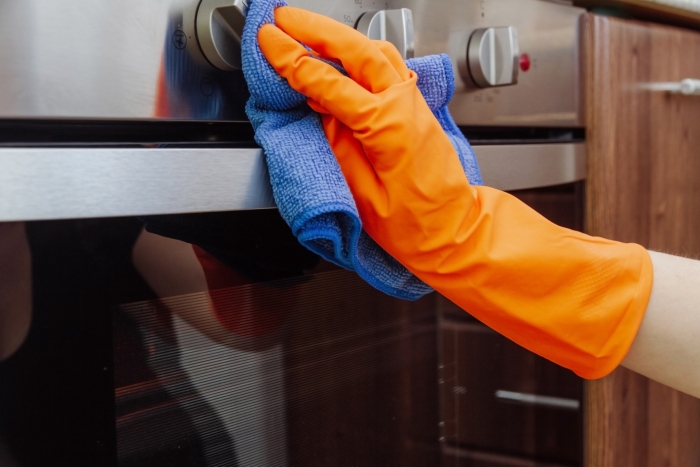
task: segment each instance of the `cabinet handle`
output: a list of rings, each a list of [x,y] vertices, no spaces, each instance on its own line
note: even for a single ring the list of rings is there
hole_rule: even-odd
[[[506,402],[519,403],[519,404],[570,410],[577,411],[580,407],[580,401],[575,399],[564,398],[523,393],[503,390],[496,390],[495,396],[499,401]]]
[[[650,83],[642,85],[642,89],[653,91],[659,91],[670,92],[675,94],[690,95],[700,95],[700,79],[684,79],[679,82],[670,82]]]

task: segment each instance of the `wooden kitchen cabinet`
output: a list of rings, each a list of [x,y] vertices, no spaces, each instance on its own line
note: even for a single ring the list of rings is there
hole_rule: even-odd
[[[464,457],[477,458],[477,454],[496,453],[524,460],[537,461],[559,465],[580,466],[582,427],[580,404],[583,390],[581,379],[571,372],[526,350],[475,320],[449,318],[443,313],[444,319],[440,320],[441,342],[441,372],[445,377],[441,388],[443,435],[447,444],[446,457],[459,453]],[[498,395],[507,391],[513,393],[539,395],[555,398],[565,404],[559,407],[540,404],[518,403]],[[456,306],[444,299],[443,307]]]
[[[622,19],[587,15],[582,23],[588,169],[586,211],[586,229],[588,233],[629,242],[637,242],[650,249],[695,257],[700,256],[700,96],[688,96],[646,90],[644,84],[660,82],[677,82],[685,78],[700,78],[700,33],[684,29]],[[700,400],[673,390],[620,367],[606,378],[586,383],[586,424],[585,453],[586,465],[593,467],[653,466],[682,467],[700,464]]]

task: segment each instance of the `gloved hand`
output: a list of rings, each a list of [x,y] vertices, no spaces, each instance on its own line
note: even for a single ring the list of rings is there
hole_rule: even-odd
[[[273,67],[297,90],[308,97],[310,106],[323,115],[324,128],[358,206],[365,230],[375,241],[413,273],[481,321],[530,350],[588,378],[601,377],[613,370],[626,355],[643,317],[651,290],[653,268],[648,254],[640,245],[620,243],[593,237],[556,226],[512,196],[488,187],[470,187],[455,152],[415,85],[417,77],[407,69],[395,48],[370,40],[353,29],[325,17],[289,6],[276,9],[275,24],[262,26],[258,36],[261,49]],[[312,56],[297,40],[307,45],[319,56],[340,62],[350,77],[346,77],[331,66]]]

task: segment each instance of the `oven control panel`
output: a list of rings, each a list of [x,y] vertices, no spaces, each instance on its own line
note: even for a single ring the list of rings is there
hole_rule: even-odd
[[[0,118],[161,119],[211,120],[244,120],[245,87],[240,70],[240,40],[249,0],[109,0],[87,3],[81,0],[6,0],[0,9]],[[444,52],[452,58],[457,87],[449,109],[458,124],[466,126],[533,127],[582,127],[580,93],[579,18],[586,11],[564,3],[541,0],[288,0],[291,5],[321,13],[355,28],[371,38],[391,41],[406,59]]]
[[[457,62],[461,77],[465,80],[471,80],[477,86],[483,88],[517,84],[520,57],[517,29],[513,27],[478,28],[470,36],[466,52],[459,57]],[[246,15],[249,7],[248,0],[201,0],[194,17],[194,33],[204,56],[211,65],[223,71],[232,71],[241,68],[241,44]],[[371,39],[388,41],[394,45],[404,59],[414,58],[414,31],[412,10],[407,7],[393,10],[377,10],[361,13],[355,24],[355,29]]]
[[[194,35],[205,58],[213,66],[224,71],[232,71],[241,68],[241,43],[247,12],[249,7],[248,0],[201,0],[194,14],[184,19],[193,27],[190,36]],[[414,30],[411,10],[406,8],[391,10],[373,10],[358,14],[355,28],[371,39],[388,41],[394,45],[405,59],[414,58]],[[342,15],[347,19],[351,15]]]

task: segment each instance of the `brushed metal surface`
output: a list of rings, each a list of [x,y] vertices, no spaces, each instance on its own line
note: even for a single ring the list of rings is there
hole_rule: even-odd
[[[586,154],[585,143],[568,143],[562,144],[502,145],[480,146],[474,146],[474,151],[477,157],[485,185],[507,191],[543,187],[575,182],[586,179]]]
[[[0,8],[0,118],[66,118],[244,120],[245,88],[240,71],[224,72],[204,61],[196,37],[194,23],[198,0],[61,0],[1,0]],[[415,56],[439,53],[449,53],[456,68],[457,58],[466,53],[466,42],[475,29],[491,27],[512,26],[518,29],[521,51],[530,54],[532,65],[530,71],[520,74],[518,85],[500,89],[479,89],[459,78],[451,110],[457,122],[463,125],[542,126],[582,126],[579,97],[578,19],[583,10],[562,4],[536,0],[290,0],[290,4],[316,11],[353,26],[362,14],[371,10],[408,8],[412,10],[415,33]]]
[[[45,149],[0,149],[0,221],[64,219],[274,208],[275,206],[261,149]],[[504,190],[513,190],[573,182],[585,178],[585,144],[551,144],[547,145],[474,146],[486,185]]]
[[[0,221],[81,218],[270,208],[275,206],[268,180],[267,169],[260,149],[0,149]]]

